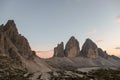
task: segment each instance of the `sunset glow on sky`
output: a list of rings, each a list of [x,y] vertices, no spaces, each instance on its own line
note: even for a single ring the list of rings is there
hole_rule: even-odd
[[[14,19],[18,29],[21,34],[25,36],[28,40],[31,46],[31,48],[37,51],[42,51],[36,54],[38,55],[45,58],[50,57],[53,55],[53,51],[48,51],[53,49],[56,45],[62,41],[63,41],[65,45],[66,43],[71,36],[75,36],[78,40],[80,43],[80,50],[87,37],[93,40],[98,46],[112,55],[113,54],[119,56],[120,56],[120,0],[0,0],[0,12],[1,10],[0,17],[0,24],[4,23],[4,24],[10,19]]]

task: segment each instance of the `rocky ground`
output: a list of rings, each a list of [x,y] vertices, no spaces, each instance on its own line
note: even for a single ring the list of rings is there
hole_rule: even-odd
[[[115,70],[117,69],[112,69],[106,68],[108,69],[102,69],[92,70],[88,72],[82,72],[78,70],[64,71],[57,71],[44,73],[40,73],[40,72],[32,74],[27,74],[26,78],[27,77],[29,77],[29,80],[120,80],[120,70],[119,69]]]
[[[26,70],[25,69],[20,67],[20,66],[17,67],[16,65],[20,65],[15,63],[17,62],[15,62],[11,59],[10,59],[6,56],[0,56],[0,80],[26,80],[28,79],[23,76],[26,72]]]

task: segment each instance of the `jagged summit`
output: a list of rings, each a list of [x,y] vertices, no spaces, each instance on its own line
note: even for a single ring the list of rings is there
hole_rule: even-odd
[[[18,31],[15,23],[14,20],[8,20],[8,21],[5,25],[1,25],[0,28],[0,56],[5,56],[13,61],[13,63],[23,68],[25,68],[29,71],[31,72],[40,71],[50,71],[49,67],[48,69],[47,66],[43,66],[46,65],[42,63],[45,63],[43,62],[35,55],[35,51],[32,51],[31,49],[28,41],[25,37],[18,33]],[[40,62],[41,64],[37,64],[37,62]],[[42,68],[44,67],[45,69]]]
[[[83,46],[83,47],[87,46],[85,47],[95,49],[97,48],[97,45],[89,38],[87,38]]]
[[[6,40],[2,39],[5,40],[3,41],[7,43],[4,43],[5,47],[5,49],[10,47],[6,45],[9,45],[7,44],[9,39],[10,42],[11,40],[10,46],[12,42],[14,46],[14,47],[18,49],[15,51],[17,51],[24,57],[28,58],[33,54],[29,44],[26,38],[20,34],[19,35],[18,31],[16,27],[16,25],[14,21],[15,20],[7,20],[9,21],[5,24],[6,25],[1,27],[1,28],[3,31],[2,30],[3,34],[3,36],[5,39]]]
[[[8,20],[8,21],[4,27],[4,31],[6,31],[10,32],[10,31],[15,33],[18,34],[18,29],[17,31],[16,25],[14,21],[15,20]]]
[[[73,36],[71,36],[69,40],[70,41],[76,40],[77,39]]]

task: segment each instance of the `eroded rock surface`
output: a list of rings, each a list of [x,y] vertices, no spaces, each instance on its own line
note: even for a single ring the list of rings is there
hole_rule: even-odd
[[[86,39],[86,40],[82,47],[81,54],[82,56],[92,58],[97,58],[99,56],[98,53],[98,48],[96,44],[91,40],[90,39]]]
[[[100,48],[98,48],[98,55],[102,57],[107,59],[109,56],[106,52],[107,51],[104,51]]]
[[[74,57],[78,56],[80,52],[79,43],[77,39],[76,40],[74,36],[72,36],[67,43],[65,47],[65,53],[66,57]]]
[[[64,57],[65,56],[64,53],[64,43],[62,41],[61,43],[57,45],[58,46],[54,48],[54,57]]]

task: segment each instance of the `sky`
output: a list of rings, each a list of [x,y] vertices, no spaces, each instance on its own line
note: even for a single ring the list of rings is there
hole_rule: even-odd
[[[75,36],[78,40],[80,42],[80,46],[81,48],[84,42],[85,42],[86,38],[90,38],[91,39],[100,47],[104,50],[105,50],[111,55],[115,55],[120,56],[120,0],[0,0],[0,24],[6,23],[8,19],[13,19],[15,22],[20,33],[25,36],[28,40],[32,49],[38,51],[37,55],[44,58],[49,57],[52,55],[53,51],[52,51],[55,46],[62,41],[63,41],[65,45],[66,43],[71,36]]]

